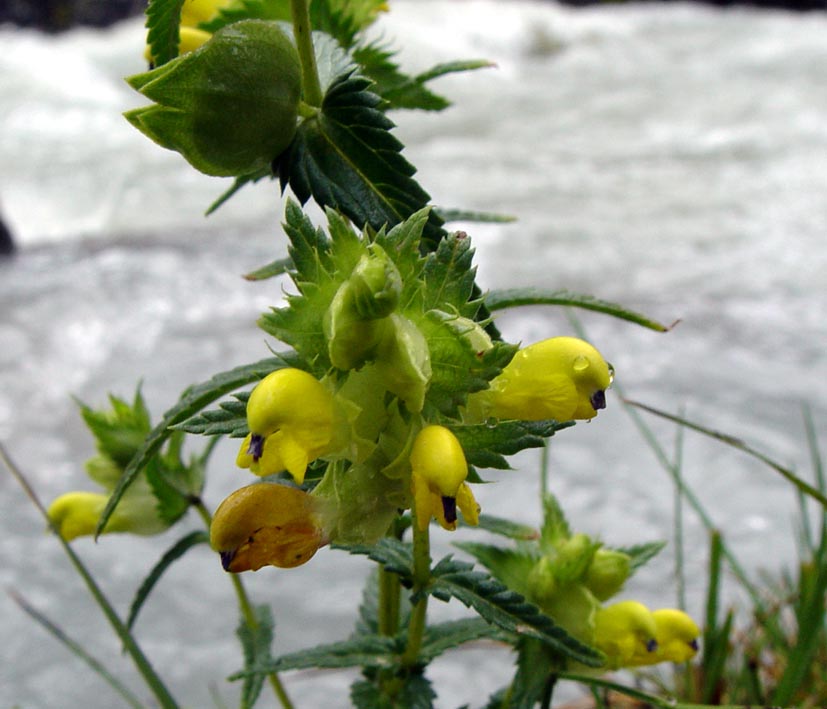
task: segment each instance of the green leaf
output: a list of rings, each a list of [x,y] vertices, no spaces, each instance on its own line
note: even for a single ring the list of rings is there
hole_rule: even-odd
[[[527,448],[539,448],[545,446],[545,439],[562,429],[572,426],[574,422],[559,422],[551,420],[541,421],[499,421],[495,427],[487,423],[477,424],[448,424],[449,428],[456,436],[462,446],[469,464],[486,468],[511,469],[504,456],[512,455]]]
[[[456,307],[458,314],[464,317],[474,318],[480,302],[470,302],[474,288],[476,269],[473,265],[474,250],[471,246],[471,241],[463,232],[456,232],[448,235],[440,241],[435,251],[428,256],[422,274],[425,284],[423,310],[445,309],[447,304]]]
[[[294,263],[289,257],[276,260],[267,264],[266,265],[244,275],[245,280],[254,281],[264,280],[282,275],[288,272]]]
[[[532,570],[540,557],[539,551],[533,546],[525,546],[518,549],[511,549],[475,542],[457,542],[454,546],[471,555],[509,588],[523,595],[528,595],[527,579]]]
[[[376,683],[365,680],[360,680],[354,683],[351,688],[351,702],[356,709],[432,709],[433,701],[436,697],[429,681],[419,673],[413,673],[404,677],[401,687],[395,690],[393,698],[388,697]]]
[[[454,598],[476,611],[484,619],[510,633],[540,640],[566,657],[589,666],[598,667],[605,663],[602,654],[572,637],[521,595],[511,590],[502,583],[489,575],[473,570],[473,565],[445,557],[432,570],[432,582],[428,592],[442,600]]]
[[[459,221],[485,223],[512,223],[518,220],[515,216],[482,211],[443,207],[436,207],[437,214],[446,223]]]
[[[390,104],[391,108],[417,109],[424,110],[439,111],[450,106],[450,102],[442,97],[435,94],[426,88],[425,84],[433,79],[450,74],[494,67],[496,65],[486,60],[463,60],[439,64],[424,72],[413,77],[406,76],[399,74],[394,82],[390,82],[386,76],[379,83],[378,93]],[[376,80],[375,75],[367,74]]]
[[[236,680],[255,675],[261,675],[289,670],[314,668],[337,669],[352,667],[371,668],[390,668],[396,666],[400,650],[395,639],[377,635],[365,635],[347,640],[318,646],[283,655],[271,661],[260,663],[254,667],[245,669],[230,676],[230,680]]]
[[[221,402],[218,409],[204,410],[171,427],[188,433],[212,436],[225,435],[236,438],[244,438],[249,431],[246,416],[246,403],[250,393],[237,394],[234,399]]]
[[[497,631],[491,624],[480,618],[468,618],[431,625],[426,628],[419,656],[422,662],[429,663],[448,650],[458,647],[466,643],[486,638],[500,637]]]
[[[161,422],[152,429],[145,439],[141,447],[127,465],[99,520],[96,535],[100,534],[105,527],[113,511],[124,493],[173,432],[171,427],[195,414],[209,404],[236,389],[259,380],[271,372],[283,367],[294,366],[294,353],[284,353],[279,355],[233,369],[216,375],[209,380],[187,390],[176,405],[165,413]]]
[[[667,544],[665,541],[659,541],[615,549],[631,557],[630,568],[632,572],[636,570],[644,565],[658,554]]]
[[[617,318],[629,321],[659,332],[669,331],[676,323],[667,326],[615,303],[601,300],[589,295],[571,293],[565,290],[550,291],[536,288],[516,288],[491,291],[485,296],[485,303],[489,310],[493,312],[499,310],[528,305],[556,305],[586,309],[610,315]]]
[[[558,544],[572,536],[571,528],[556,497],[551,494],[545,494],[543,501],[543,524],[541,528],[541,534],[540,545],[544,552],[550,554],[555,554]]]
[[[413,554],[411,544],[394,539],[385,536],[374,545],[331,545],[331,548],[337,548],[342,549],[352,554],[364,555],[383,566],[388,571],[400,575],[403,584],[410,585],[412,577]]]
[[[533,709],[544,697],[552,674],[560,669],[560,658],[549,647],[534,639],[522,638],[518,644],[517,651],[517,667],[509,698],[509,709]]]
[[[149,0],[146,12],[147,39],[155,66],[160,66],[178,56],[179,38],[179,28],[182,8],[186,0]]]
[[[260,666],[272,662],[272,657],[270,651],[274,634],[274,623],[270,607],[266,605],[259,605],[254,608],[254,623],[247,618],[243,617],[236,633],[242,645],[245,662],[245,671],[241,699],[241,709],[249,709],[253,707],[261,692],[264,682],[266,673],[257,671]]]
[[[81,416],[95,439],[97,450],[103,455],[108,457],[120,468],[124,468],[141,445],[151,426],[148,411],[138,386],[132,405],[117,397],[109,395],[112,410],[95,410],[79,401]]]
[[[179,540],[165,553],[143,581],[132,602],[126,623],[126,627],[131,630],[144,603],[166,570],[177,560],[194,547],[201,544],[209,544],[209,536],[207,532],[199,530],[190,533]]]
[[[538,539],[540,535],[539,531],[535,527],[490,515],[484,514],[480,514],[478,528],[488,532],[511,539],[519,541],[533,541]]]
[[[319,205],[339,210],[361,228],[369,226],[378,232],[385,225],[394,226],[427,205],[430,197],[412,177],[416,169],[401,155],[402,145],[390,132],[393,125],[380,108],[381,98],[369,89],[370,81],[353,73],[346,73],[338,78],[327,91],[319,112],[301,123],[292,144],[278,160],[278,172],[283,190],[288,185],[303,204],[312,196]],[[432,247],[445,234],[437,216],[431,212],[425,232],[426,239]]]

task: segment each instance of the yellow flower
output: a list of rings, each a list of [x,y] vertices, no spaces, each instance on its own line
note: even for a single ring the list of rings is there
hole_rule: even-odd
[[[237,458],[237,465],[262,476],[277,473],[287,469],[298,483],[302,483],[308,464],[320,456],[330,451],[333,437],[334,411],[333,397],[321,382],[302,370],[290,368],[275,371],[263,379],[252,392],[247,405],[247,421],[251,433],[245,438]]]
[[[656,653],[658,657],[657,662],[668,661],[677,663],[689,661],[699,651],[698,641],[700,631],[697,625],[687,613],[677,609],[660,609],[652,612],[657,632],[656,637],[658,645]]]
[[[461,445],[452,432],[442,426],[430,425],[421,430],[414,441],[410,457],[412,472],[412,489],[414,500],[414,513],[419,530],[426,529],[432,516],[436,518],[444,529],[452,530],[456,528],[458,506],[467,524],[478,524],[479,508],[469,487],[465,481],[469,469]]]
[[[216,511],[211,524],[210,539],[212,547],[220,553],[222,564],[226,571],[235,573],[250,570],[255,571],[266,565],[289,568],[305,564],[328,540],[322,525],[322,502],[302,490],[284,485],[262,482],[236,490],[222,502]]]
[[[607,667],[611,669],[636,665],[647,664],[658,661],[655,654],[657,649],[657,627],[651,611],[642,604],[636,601],[629,600],[615,603],[598,609],[595,616],[594,645],[607,656]]]
[[[472,418],[481,419],[490,417],[525,420],[537,420],[552,419],[562,421],[593,418],[606,404],[605,391],[611,384],[612,370],[597,350],[585,341],[570,337],[556,337],[536,343],[520,350],[499,376],[490,382],[490,389],[469,396],[468,412]]]
[[[109,494],[79,491],[62,494],[50,504],[47,512],[50,520],[64,540],[69,541],[80,536],[90,536],[94,534],[103,511],[109,499]],[[169,525],[161,519],[157,511],[157,501],[148,488],[144,494],[130,487],[124,495],[107,523],[103,533],[126,532],[142,535],[153,535],[163,532]],[[132,487],[141,488],[140,481],[136,481]]]

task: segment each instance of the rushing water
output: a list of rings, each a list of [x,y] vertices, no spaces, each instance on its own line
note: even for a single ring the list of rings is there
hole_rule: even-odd
[[[487,288],[528,285],[570,289],[625,303],[665,322],[682,321],[669,334],[657,334],[595,314],[580,315],[589,336],[614,364],[625,394],[734,434],[809,475],[800,406],[808,402],[820,432],[827,421],[827,198],[827,45],[825,16],[657,5],[563,9],[553,4],[487,2],[398,2],[379,29],[405,46],[402,58],[412,71],[455,58],[490,58],[498,68],[437,83],[456,105],[441,115],[398,114],[398,132],[436,204],[514,213],[520,221],[509,225],[462,225],[475,240],[480,282]],[[193,173],[177,155],[159,149],[129,127],[119,114],[138,102],[121,77],[142,70],[139,20],[103,32],[80,30],[56,37],[0,28],[0,205],[22,248],[17,258],[0,266],[0,436],[44,500],[87,484],[81,463],[92,451],[71,397],[102,406],[108,390],[128,398],[138,380],[156,417],[172,403],[180,389],[205,375],[266,356],[268,343],[254,325],[256,315],[281,299],[279,283],[249,284],[237,276],[285,253],[279,194],[273,183],[253,186],[207,221],[199,216],[226,184]],[[577,527],[619,546],[671,536],[671,484],[614,396],[595,422],[560,434],[552,450],[552,484]],[[211,706],[211,681],[231,705],[233,692],[221,680],[239,666],[232,591],[209,552],[194,551],[165,578],[144,610],[137,637],[186,706]],[[773,471],[712,441],[687,433],[682,460],[685,477],[751,571],[793,563],[794,497]],[[0,586],[20,592],[146,696],[103,621],[17,484],[0,475]],[[324,550],[310,564],[292,571],[263,570],[249,579],[252,595],[276,605],[278,653],[346,636],[367,565]],[[114,706],[110,691],[2,595],[0,704],[50,708]],[[144,573],[183,531],[179,528],[159,539],[109,538],[75,544],[122,611]],[[477,705],[509,676],[510,657],[486,646],[449,654],[429,674],[452,707],[470,699]],[[477,495],[488,513],[538,521],[536,454],[524,454]],[[344,707],[349,674],[300,673],[287,677],[288,687],[302,706]],[[507,336],[527,342],[572,330],[563,313],[548,309],[525,309],[499,319]],[[626,594],[653,604],[673,604],[670,552],[632,580]],[[686,513],[687,569],[692,610],[699,610],[706,550],[702,524]],[[247,479],[233,467],[233,446],[219,447],[206,495],[212,505]],[[674,428],[650,421],[672,456]],[[434,609],[445,617],[462,613],[453,605]]]

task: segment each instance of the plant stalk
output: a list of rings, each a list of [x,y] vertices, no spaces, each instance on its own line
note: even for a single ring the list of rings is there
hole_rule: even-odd
[[[241,579],[238,574],[231,573],[230,577],[236,594],[239,609],[248,627],[253,630],[257,629],[259,625],[251,602]],[[276,672],[270,672],[267,676],[273,690],[283,709],[295,709],[280,678]],[[209,531],[212,521],[212,516],[200,499],[193,504]]]
[[[418,524],[414,521],[413,530],[413,565],[414,597],[418,599],[413,608],[409,623],[407,645],[401,659],[403,665],[411,666],[417,663],[426,625],[428,595],[426,591],[430,582],[431,570],[429,528],[420,531]]]
[[[300,61],[302,77],[303,97],[305,103],[313,107],[321,108],[323,97],[312,39],[312,29],[310,21],[308,0],[291,0],[291,8],[293,31]]]
[[[75,570],[83,580],[95,601],[105,616],[122,643],[148,687],[163,709],[178,709],[177,703],[140,648],[131,633],[121,619],[93,577],[69,543],[64,539],[49,517],[47,511],[24,475],[7,453],[4,446],[0,443],[0,459],[23,488],[26,494],[46,521],[49,529],[58,539]]]

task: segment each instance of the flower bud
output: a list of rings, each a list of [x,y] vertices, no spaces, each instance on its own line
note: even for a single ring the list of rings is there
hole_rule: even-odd
[[[342,283],[325,315],[324,329],[328,342],[329,357],[334,366],[343,370],[358,369],[366,362],[375,358],[378,346],[389,327],[385,319],[397,306],[402,287],[401,277],[397,268],[380,246],[374,244],[370,247],[371,253],[362,257],[349,278]]]
[[[604,601],[618,593],[631,573],[631,558],[625,553],[610,549],[600,548],[597,549],[587,570],[584,582],[589,589],[599,600]]]
[[[210,528],[210,545],[220,553],[222,564],[226,571],[235,573],[250,570],[255,571],[266,565],[290,568],[306,563],[327,540],[322,524],[322,512],[315,498],[302,490],[282,485],[262,482],[236,490],[221,503],[215,513]]]
[[[477,524],[479,509],[471,491],[465,481],[469,470],[462,447],[453,433],[445,427],[430,424],[421,430],[414,441],[410,456],[415,517],[420,530],[426,529],[432,516],[436,518],[445,529],[456,529],[458,507],[469,524]]]
[[[411,412],[422,411],[431,376],[430,352],[426,338],[409,319],[394,312],[388,318],[388,325],[378,346],[375,364],[378,373],[386,389],[400,398]]]
[[[98,523],[109,499],[109,494],[77,491],[66,493],[55,499],[50,505],[47,512],[50,521],[64,540],[69,541],[80,536],[91,536],[95,534]],[[157,510],[157,500],[148,489],[142,494],[137,494],[130,488],[122,498],[109,519],[103,533],[126,532],[142,535],[154,535],[162,532],[170,525],[161,519]]]
[[[585,573],[594,555],[597,545],[590,537],[582,533],[578,533],[562,541],[557,545],[554,560],[555,573],[560,580],[565,583],[579,580]]]
[[[299,484],[303,481],[308,464],[320,456],[329,452],[333,443],[334,411],[333,397],[324,385],[307,372],[292,367],[273,371],[255,387],[247,403],[247,420],[250,433],[243,443],[237,459],[238,465],[262,476],[288,470]]]
[[[598,409],[605,408],[605,390],[611,385],[612,371],[598,351],[585,341],[570,337],[558,337],[539,342],[520,350],[497,378],[491,381],[490,389],[470,395],[468,408],[479,418],[492,417],[525,420],[553,419],[559,421],[594,418]]]
[[[156,103],[126,112],[125,116],[132,124],[161,146],[180,152],[195,168],[208,175],[227,176],[248,175],[268,168],[272,161],[285,150],[292,140],[297,126],[297,112],[301,89],[301,72],[296,49],[277,23],[261,20],[243,20],[224,27],[197,49],[152,70],[126,79],[131,86]]]
[[[555,576],[553,564],[550,558],[543,556],[534,565],[528,575],[526,581],[531,600],[532,600],[542,607],[550,602],[558,588],[558,586]]]

